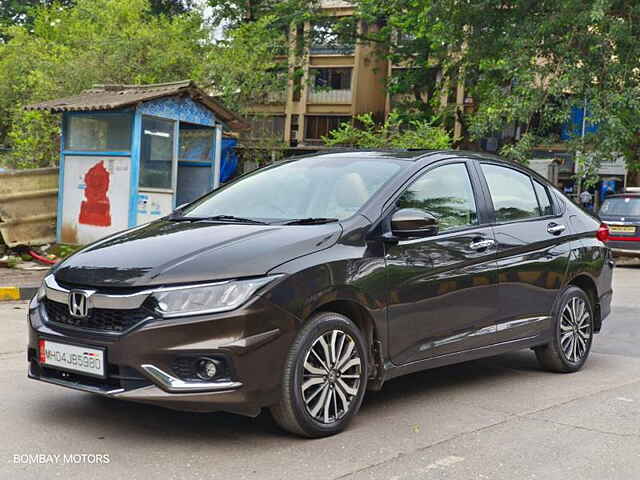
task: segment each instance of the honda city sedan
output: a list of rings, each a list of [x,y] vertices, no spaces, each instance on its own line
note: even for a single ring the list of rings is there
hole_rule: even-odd
[[[351,151],[292,158],[246,175],[158,220],[114,235],[88,246],[53,268],[29,306],[28,376],[37,381],[120,399],[198,412],[227,411],[255,417],[266,408],[284,430],[310,438],[340,433],[357,414],[366,391],[381,389],[386,380],[414,372],[521,349],[533,349],[542,367],[553,372],[573,373],[585,365],[595,336],[611,308],[613,262],[606,225],[573,204],[544,179],[525,167],[491,157],[461,152],[411,152]]]

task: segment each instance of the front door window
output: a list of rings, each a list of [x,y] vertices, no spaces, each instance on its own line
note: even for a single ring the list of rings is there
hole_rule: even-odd
[[[440,232],[469,227],[478,223],[477,211],[472,187],[465,163],[453,163],[436,168],[426,173],[417,180],[402,194],[397,203],[398,208],[415,208],[423,210],[433,215],[438,219]]]

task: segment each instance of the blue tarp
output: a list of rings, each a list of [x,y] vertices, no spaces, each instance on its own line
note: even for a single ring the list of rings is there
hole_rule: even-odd
[[[178,185],[176,196],[176,204],[179,205],[190,202],[212,190],[213,186],[213,159],[212,136],[204,134],[199,135],[192,133],[182,135],[180,147],[180,160],[178,164]],[[232,178],[237,169],[238,161],[234,148],[237,143],[237,139],[227,138],[222,138],[220,181],[225,182]]]
[[[206,135],[197,136],[193,135],[187,136],[185,135],[181,137],[180,154],[180,159],[181,165],[186,166],[190,164],[197,164],[204,167],[204,163],[213,162],[213,152],[211,148],[211,137]],[[238,163],[238,158],[234,148],[237,144],[237,140],[233,138],[223,138],[222,143],[220,181],[225,182],[232,178],[237,169]]]
[[[234,148],[237,144],[237,140],[232,138],[223,138],[222,141],[221,167],[220,176],[220,182],[227,182],[236,172],[238,164],[238,158]]]
[[[563,140],[569,140],[573,138],[582,136],[582,127],[584,115],[584,107],[572,107],[569,121],[563,125],[560,137]],[[587,114],[587,121],[585,125],[585,135],[596,132],[598,129],[598,125],[588,122],[588,111]]]

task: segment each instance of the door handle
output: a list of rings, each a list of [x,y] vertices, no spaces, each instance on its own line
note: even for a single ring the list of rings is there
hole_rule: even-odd
[[[566,229],[565,225],[553,223],[553,222],[549,224],[547,228],[547,232],[554,235],[557,235],[561,233]]]
[[[491,239],[487,239],[485,240],[481,240],[472,242],[469,246],[469,248],[473,250],[480,251],[487,249],[494,246],[495,245],[495,241]]]

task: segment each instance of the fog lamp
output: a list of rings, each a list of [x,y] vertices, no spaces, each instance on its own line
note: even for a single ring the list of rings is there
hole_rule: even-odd
[[[215,361],[207,358],[203,358],[205,359],[200,359],[197,363],[196,373],[199,378],[203,380],[210,380],[214,378],[218,372],[218,368]]]

